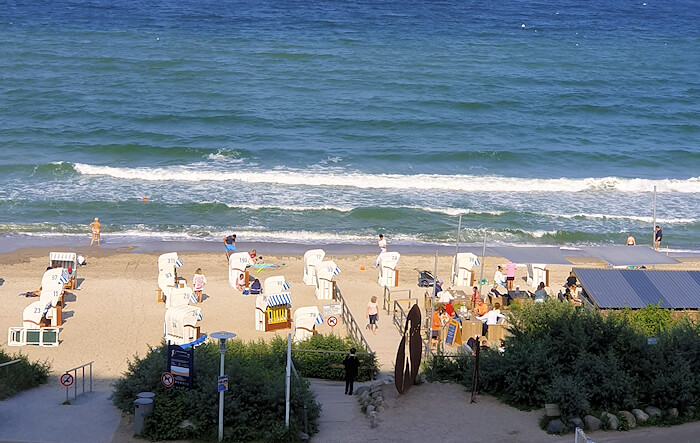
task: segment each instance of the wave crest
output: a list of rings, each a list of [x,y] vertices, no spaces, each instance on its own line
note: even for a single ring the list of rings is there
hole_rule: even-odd
[[[633,193],[652,192],[655,185],[658,192],[696,193],[700,192],[700,176],[686,179],[662,179],[658,180],[635,178],[631,179],[614,177],[592,178],[527,178],[491,176],[419,174],[413,175],[391,174],[371,174],[356,172],[334,172],[291,170],[228,171],[206,170],[190,166],[176,166],[164,168],[123,168],[107,166],[99,166],[76,163],[73,168],[82,175],[100,175],[129,180],[190,182],[219,181],[237,181],[246,183],[294,186],[339,187],[386,189],[444,190],[470,192],[493,192],[497,190],[506,190],[511,193],[612,191]]]

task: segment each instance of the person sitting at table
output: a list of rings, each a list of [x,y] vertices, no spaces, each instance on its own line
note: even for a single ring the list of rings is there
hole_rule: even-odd
[[[438,280],[434,285],[434,296],[438,296],[440,292],[443,292],[442,284],[445,283],[441,280]]]
[[[474,285],[473,290],[471,297],[471,302],[473,307],[475,307],[481,299],[477,286],[475,286]]]
[[[489,347],[488,346],[488,341],[487,339],[482,337],[481,346],[481,352],[483,352],[488,351]]]
[[[540,303],[544,302],[548,295],[545,290],[545,286],[544,282],[540,282],[536,291],[535,292],[535,302],[539,302]]]
[[[576,292],[571,292],[569,301],[572,305],[580,307],[583,303],[581,299]]]
[[[437,351],[437,346],[439,339],[439,333],[442,326],[440,318],[440,314],[437,310],[433,310],[431,330],[431,349],[433,352]]]
[[[478,316],[482,316],[486,314],[489,310],[488,306],[483,300],[479,300],[476,307],[475,308],[471,310],[471,312]]]
[[[566,282],[564,286],[567,288],[576,287],[577,283],[577,278],[574,274],[572,270],[569,275],[569,277],[567,277]]]
[[[469,338],[466,343],[466,344],[471,352],[474,353],[479,343],[478,339],[480,335],[473,335],[475,336]]]
[[[482,335],[486,335],[488,330],[488,325],[496,325],[500,319],[505,319],[504,315],[500,313],[500,309],[496,310],[489,311],[485,314],[481,316],[477,316],[476,319],[483,322],[483,331]]]
[[[455,313],[453,305],[453,300],[451,300],[446,303],[445,302],[444,308],[447,313],[450,317],[450,318],[454,318],[455,317]]]
[[[506,279],[502,272],[503,269],[501,265],[498,265],[497,270],[494,275],[494,285],[497,286],[501,286],[506,287]]]

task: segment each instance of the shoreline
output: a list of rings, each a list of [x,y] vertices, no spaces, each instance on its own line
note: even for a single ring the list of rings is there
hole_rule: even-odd
[[[100,256],[116,253],[163,253],[173,251],[204,252],[223,252],[223,242],[207,240],[183,239],[185,240],[129,239],[123,240],[119,237],[110,239],[109,234],[102,242],[102,247],[90,246],[90,236],[86,235],[77,242],[76,236],[53,236],[49,237],[31,236],[18,236],[4,237],[0,243],[0,255],[15,253],[23,255],[30,250],[42,251],[47,250],[62,249],[83,255]],[[324,249],[327,253],[338,254],[378,254],[378,247],[372,243],[337,243],[330,242],[308,243],[299,242],[247,241],[238,239],[237,246],[239,251],[248,251],[256,249],[259,255],[302,254],[311,249]],[[390,242],[389,250],[405,254],[432,255],[436,252],[440,255],[455,255],[456,244],[418,243]],[[667,250],[662,247],[660,252],[675,258],[700,259],[700,250]],[[508,246],[523,247],[558,247],[571,251],[564,255],[575,257],[585,255],[574,245],[518,244]],[[460,243],[459,252],[470,252],[481,257],[483,245],[479,243]],[[487,256],[495,256],[489,253],[488,247],[495,245],[487,243]],[[503,245],[494,241],[499,246]]]

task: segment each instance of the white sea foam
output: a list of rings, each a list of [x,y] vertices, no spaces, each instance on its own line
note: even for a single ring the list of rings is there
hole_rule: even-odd
[[[571,219],[578,217],[585,218],[598,219],[631,220],[638,221],[650,224],[654,221],[653,217],[647,216],[621,215],[576,213],[574,214],[559,214],[539,213],[539,215],[550,217],[555,217]],[[656,222],[660,224],[687,224],[699,222],[700,219],[696,218],[656,218]]]
[[[192,182],[217,181],[236,181],[246,183],[296,186],[341,187],[372,189],[393,189],[442,190],[472,192],[484,192],[507,191],[511,193],[530,192],[559,192],[612,191],[633,193],[644,192],[652,192],[655,185],[658,192],[700,193],[700,176],[683,180],[673,179],[652,180],[648,179],[629,179],[613,177],[576,179],[570,178],[545,179],[490,176],[421,174],[413,175],[389,174],[370,174],[355,172],[325,171],[321,169],[307,170],[276,168],[272,170],[254,170],[250,168],[238,171],[209,170],[193,166],[176,166],[164,168],[124,168],[77,163],[73,167],[82,175],[100,175],[129,180]]]

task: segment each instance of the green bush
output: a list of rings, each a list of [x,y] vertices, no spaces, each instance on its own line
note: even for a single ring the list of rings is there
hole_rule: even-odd
[[[328,335],[317,334],[307,341],[292,345],[293,349],[306,350],[317,350],[340,351],[344,354],[329,354],[305,352],[293,352],[293,362],[298,372],[309,378],[319,378],[331,380],[344,380],[344,369],[342,365],[342,360],[352,347],[356,348],[358,353],[366,353],[367,351],[364,347],[347,337],[340,337],[332,334]],[[378,372],[377,364],[375,355],[357,355],[361,362],[358,374],[357,381],[365,381],[374,377]],[[287,343],[280,338],[275,338],[279,340],[285,348]]]
[[[280,338],[268,343],[261,341],[246,343],[236,340],[228,342],[225,358],[225,373],[229,375],[229,390],[224,393],[224,427],[227,441],[251,441],[258,440],[281,441],[297,441],[299,430],[303,429],[303,409],[307,405],[310,433],[316,432],[316,422],[320,413],[320,408],[306,380],[292,377],[290,429],[285,428],[285,358],[286,342]],[[151,440],[178,439],[215,439],[217,434],[218,414],[217,378],[219,374],[220,355],[216,344],[208,343],[195,349],[195,366],[192,389],[169,389],[162,386],[160,378],[166,367],[166,345],[149,349],[145,357],[135,357],[124,376],[115,383],[115,391],[112,398],[115,405],[125,412],[133,413],[133,402],[139,392],[148,391],[156,393],[153,412],[146,421],[144,436]],[[192,426],[180,428],[179,424],[188,419]]]
[[[626,310],[604,314],[552,300],[544,303],[514,307],[510,312],[511,335],[504,342],[505,353],[491,351],[482,353],[480,360],[479,390],[496,396],[511,405],[525,409],[541,408],[546,403],[558,403],[564,419],[596,411],[615,411],[653,405],[663,409],[677,407],[681,416],[665,419],[660,423],[671,424],[692,420],[700,409],[700,372],[694,369],[700,367],[700,326],[685,315],[674,319],[671,311],[652,305],[637,311]],[[474,357],[464,356],[456,359],[438,358],[427,360],[423,370],[429,379],[440,381],[448,380],[461,383],[471,390]],[[647,341],[648,336],[658,336],[658,343],[650,345]]]
[[[47,382],[51,367],[47,361],[39,362],[30,362],[27,356],[22,354],[8,354],[2,349],[0,349],[0,364],[19,359],[22,361],[0,368],[0,401],[8,398],[22,391],[36,387]]]

